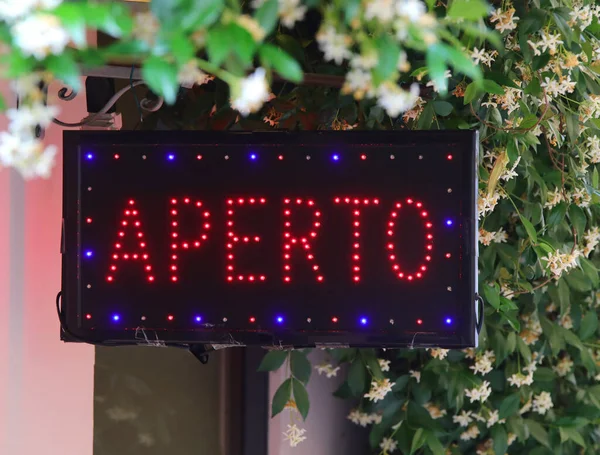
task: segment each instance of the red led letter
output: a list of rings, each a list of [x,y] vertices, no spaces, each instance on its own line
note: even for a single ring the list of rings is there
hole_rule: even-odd
[[[353,225],[351,259],[352,257],[352,278],[353,282],[358,283],[360,282],[360,250],[361,246],[360,239],[361,236],[360,231],[360,212],[359,208],[362,204],[363,206],[374,205],[379,205],[379,199],[358,198],[342,197],[344,198],[337,197],[333,199],[335,204],[345,204],[353,206]]]
[[[319,270],[319,266],[316,262],[313,254],[311,251],[311,239],[314,240],[317,235],[317,231],[320,227],[321,212],[317,210],[313,199],[304,200],[300,199],[293,200],[286,198],[284,201],[284,217],[283,250],[283,260],[284,275],[283,280],[287,283],[291,282],[291,268],[290,261],[291,250],[293,246],[301,247],[305,251],[307,259],[312,264],[312,268],[315,273],[318,282],[323,282],[324,278]],[[291,204],[294,203],[299,206],[304,204],[309,206],[313,211],[314,220],[313,224],[313,228],[310,232],[308,237],[296,237],[291,231]]]
[[[233,207],[246,205],[253,206],[266,203],[266,198],[249,198],[227,199],[227,241],[226,245],[227,251],[227,282],[240,281],[247,281],[252,283],[258,281],[265,281],[265,275],[247,275],[239,274],[234,277],[234,257],[233,253],[234,245],[239,245],[240,242],[247,243],[251,242],[256,243],[260,242],[260,237],[256,235],[252,236],[242,236],[233,230],[234,223],[233,218],[234,212]]]
[[[169,210],[171,217],[171,241],[171,259],[170,264],[171,282],[178,282],[178,269],[177,262],[179,249],[186,250],[192,248],[199,248],[203,242],[207,239],[207,233],[210,228],[209,218],[211,214],[207,211],[202,211],[202,225],[201,234],[198,239],[190,240],[181,240],[178,231],[179,223],[178,218],[180,209],[178,209],[179,201],[174,198],[171,201],[171,206]],[[202,202],[198,201],[192,203],[189,197],[182,198],[182,208],[186,206],[195,206],[198,210],[202,210]]]
[[[421,278],[427,269],[427,265],[423,264],[414,272],[409,273],[402,270],[397,261],[397,257],[395,251],[395,245],[391,241],[397,221],[398,214],[398,210],[402,208],[402,203],[396,202],[391,212],[387,228],[387,234],[390,240],[386,246],[394,273],[400,280],[405,278],[409,281],[413,281],[414,278]],[[428,218],[428,212],[424,210],[421,202],[416,202],[409,197],[406,201],[408,206],[416,208],[419,214],[420,218],[424,219],[424,223],[426,230],[426,255],[424,259],[427,262],[431,261],[431,252],[433,248],[433,236],[431,233],[432,224]]]
[[[149,282],[153,282],[154,278],[152,271],[152,267],[149,262],[149,256],[146,250],[147,245],[144,238],[144,234],[141,228],[141,223],[138,216],[138,211],[135,207],[135,200],[129,199],[127,207],[124,211],[124,218],[121,222],[121,226],[118,232],[118,238],[112,258],[113,260],[109,267],[110,270],[107,276],[107,282],[113,282],[117,267],[116,263],[120,260],[126,261],[131,260],[135,261],[139,260],[144,263],[144,268]],[[125,253],[123,249],[123,243],[126,229],[129,231],[133,230],[136,239],[139,243],[139,250],[136,252],[129,252]]]

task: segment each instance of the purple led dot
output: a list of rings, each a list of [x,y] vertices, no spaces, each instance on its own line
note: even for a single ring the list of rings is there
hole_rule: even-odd
[[[168,160],[173,161],[175,159],[175,155],[173,154],[168,154],[167,157]]]
[[[339,161],[340,158],[338,154],[334,154],[332,157],[333,160],[335,161]]]
[[[445,223],[446,223],[447,226],[451,226],[453,225],[453,221],[451,219],[447,219]]]
[[[368,321],[366,317],[362,317],[360,320],[360,322],[362,325],[366,325],[368,322]]]
[[[276,318],[276,322],[279,324],[283,323],[284,319],[282,316],[277,316]]]
[[[255,153],[251,153],[250,155],[250,159],[252,160],[256,160],[257,159],[257,155]]]
[[[93,254],[92,251],[89,250],[85,252],[85,256],[89,258],[90,256],[91,258]]]
[[[202,317],[200,316],[196,316],[195,319],[196,322],[200,322],[202,321]]]
[[[120,320],[120,316],[118,314],[114,314],[112,317],[113,321],[118,322]]]
[[[448,317],[448,318],[445,319],[445,323],[448,325],[452,324],[452,319]]]
[[[93,158],[93,154],[91,153],[87,153],[86,155],[86,159],[88,160],[92,160]]]

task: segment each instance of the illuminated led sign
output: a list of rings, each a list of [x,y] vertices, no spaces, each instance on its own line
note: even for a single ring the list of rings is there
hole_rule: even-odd
[[[312,345],[326,343],[373,346],[436,345],[451,347],[473,346],[475,339],[476,251],[476,132],[310,132],[288,133],[134,132],[65,132],[64,158],[63,284],[62,291],[64,320],[70,335],[63,338],[131,344],[141,329],[168,343],[223,343]]]

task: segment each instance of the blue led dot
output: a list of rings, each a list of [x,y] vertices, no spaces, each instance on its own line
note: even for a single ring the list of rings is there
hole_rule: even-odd
[[[255,153],[251,153],[250,155],[250,159],[252,160],[256,160],[257,159],[257,155]]]
[[[447,219],[445,223],[446,223],[447,226],[451,226],[453,225],[453,221],[451,219]]]
[[[88,160],[92,160],[93,158],[93,154],[91,153],[87,153],[86,155],[86,159]]]
[[[120,316],[118,314],[114,314],[112,317],[113,321],[118,322],[120,320]]]
[[[173,154],[168,154],[167,157],[168,160],[173,161],[175,159],[175,155]]]
[[[445,319],[445,323],[448,325],[452,324],[452,319],[448,317],[448,318]]]
[[[339,161],[340,158],[338,154],[334,154],[332,157],[333,160],[335,161]]]
[[[367,318],[363,317],[360,319],[360,323],[363,325],[366,325],[368,322]]]
[[[276,318],[276,322],[279,324],[282,324],[284,320],[285,319],[281,316],[277,316]]]
[[[85,256],[88,257],[92,257],[93,253],[93,252],[89,250],[85,252]]]
[[[196,322],[200,322],[202,321],[202,317],[200,316],[196,316],[195,319]]]

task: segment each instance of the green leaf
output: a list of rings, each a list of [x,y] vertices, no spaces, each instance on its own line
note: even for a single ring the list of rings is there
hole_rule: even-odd
[[[551,448],[548,434],[541,424],[531,419],[524,419],[525,423],[529,429],[531,435],[540,443],[546,447]]]
[[[525,94],[534,95],[540,95],[542,92],[541,86],[539,81],[537,78],[533,78],[528,84],[525,88],[524,91]]]
[[[561,314],[562,316],[568,312],[570,305],[570,291],[566,282],[566,280],[561,278],[558,282],[557,285],[558,294],[560,306]]]
[[[571,440],[582,447],[585,448],[587,447],[585,441],[582,436],[580,432],[575,428],[568,428],[561,427],[559,430],[562,438],[563,433],[566,435],[568,440]]]
[[[444,46],[438,43],[427,48],[426,61],[429,72],[430,79],[435,83],[438,90],[441,94],[446,93],[448,86],[448,81],[445,76],[447,68],[446,62],[447,56]]]
[[[431,127],[433,120],[434,112],[433,103],[427,103],[417,122],[418,129],[428,129]]]
[[[247,66],[252,63],[252,60],[257,47],[257,45],[249,31],[243,27],[233,23],[227,24],[227,31],[232,44],[230,48],[234,54],[237,54],[240,58],[243,64]]]
[[[87,42],[86,37],[86,33],[85,10],[88,6],[73,2],[63,3],[53,10],[53,14],[58,17],[61,23],[77,47],[85,47]]]
[[[366,384],[366,369],[361,359],[357,357],[352,363],[349,369],[348,374],[348,384],[354,396],[361,396],[365,390]]]
[[[539,367],[534,373],[534,381],[545,382],[551,382],[556,379],[556,375],[554,371],[549,368],[543,367]]]
[[[453,105],[446,101],[435,100],[437,101],[433,101],[433,106],[436,113],[437,114],[443,117],[450,115],[453,109]]]
[[[585,340],[594,336],[597,331],[598,327],[598,314],[594,311],[589,311],[582,320],[579,331],[579,335],[582,340]]]
[[[300,381],[306,384],[310,378],[311,372],[311,364],[307,358],[306,354],[299,351],[293,350],[290,355],[290,363],[291,371],[294,377]]]
[[[268,352],[263,358],[258,368],[258,371],[275,371],[279,369],[283,364],[288,357],[289,351],[284,351],[274,350]]]
[[[553,12],[552,15],[557,26],[565,39],[567,45],[570,46],[573,39],[573,29],[561,15],[556,12]]]
[[[483,284],[483,290],[485,298],[488,304],[490,304],[494,309],[498,310],[500,306],[500,297],[498,289],[495,286],[491,286],[487,284]]]
[[[538,242],[537,236],[537,232],[531,222],[524,217],[524,216],[519,213],[519,216],[522,223],[530,239],[533,244],[537,244]]]
[[[176,60],[182,65],[190,61],[194,57],[195,53],[195,47],[191,42],[185,35],[181,34],[175,34],[170,38],[169,43],[172,53]]]
[[[494,425],[491,430],[491,436],[493,441],[494,453],[504,455],[508,447],[508,436],[504,426],[500,425]]]
[[[260,25],[264,30],[267,36],[274,30],[278,20],[278,0],[267,0],[256,10],[255,14],[255,18]]]
[[[296,379],[292,377],[292,387],[294,398],[297,408],[299,412],[305,421],[308,414],[310,405],[308,393],[303,383]]]
[[[189,0],[185,2],[189,5],[184,10],[179,19],[181,26],[184,30],[195,30],[205,28],[213,24],[218,21],[225,6],[225,0]],[[175,0],[161,0],[165,2],[172,2]],[[152,4],[156,2],[156,0],[152,0]]]
[[[584,232],[587,223],[587,219],[585,214],[581,208],[574,204],[569,207],[568,211],[569,217],[573,225],[576,230],[578,236],[582,236]]]
[[[350,24],[351,22],[356,16],[360,9],[360,0],[345,0],[344,5],[344,19],[346,24]]]
[[[302,64],[305,60],[305,51],[301,44],[298,40],[291,36],[283,33],[279,33],[276,37],[276,41],[280,48],[289,54],[297,61]]]
[[[434,455],[445,455],[446,452],[444,447],[438,438],[433,431],[426,430],[425,433],[425,437],[427,445],[433,454]]]
[[[470,56],[461,50],[451,46],[443,44],[443,47],[445,51],[447,62],[457,70],[469,77],[475,81],[482,81],[483,75],[480,67],[474,63]]]
[[[59,55],[51,55],[46,59],[47,69],[55,75],[59,79],[72,88],[76,93],[81,89],[80,74],[78,66],[70,53],[65,52]]]
[[[231,39],[231,35],[227,27],[219,25],[210,30],[206,40],[206,49],[211,63],[218,66],[223,62],[230,53],[235,44]]]
[[[565,347],[564,340],[556,326],[545,317],[541,315],[540,321],[544,335],[548,338],[552,351],[553,355],[556,355]]]
[[[297,83],[302,81],[303,77],[302,68],[298,62],[283,50],[270,44],[265,44],[260,48],[259,53],[261,58],[265,63],[272,67],[284,78]]]
[[[466,88],[465,92],[464,101],[463,101],[465,105],[471,103],[479,93],[479,87],[477,83],[475,82],[471,82]]]
[[[291,398],[292,386],[292,379],[288,378],[281,384],[275,393],[273,397],[272,406],[272,417],[273,417],[280,413]]]
[[[520,404],[520,393],[516,393],[510,395],[503,399],[500,405],[499,410],[499,419],[503,419],[511,416],[515,414],[519,410]]]
[[[415,432],[415,433],[412,440],[410,452],[410,455],[414,454],[417,450],[421,448],[425,442],[426,438],[423,428],[418,428]]]
[[[547,219],[548,227],[554,227],[559,225],[564,219],[567,209],[567,203],[561,202],[552,209]]]
[[[385,377],[382,371],[377,358],[375,351],[372,351],[372,355],[365,355],[365,351],[363,351],[363,357],[374,378],[378,380],[383,380]]]
[[[487,79],[483,79],[482,84],[483,90],[487,92],[493,94],[502,95],[506,94],[504,88],[494,81]]]
[[[587,278],[592,282],[594,288],[596,288],[600,285],[599,272],[595,265],[591,261],[584,257],[580,257],[579,259],[582,270]]]
[[[574,269],[566,275],[566,279],[569,286],[576,291],[584,293],[591,290],[593,286],[591,281],[582,270]]]
[[[378,62],[373,71],[373,76],[376,82],[379,83],[388,79],[396,69],[400,54],[400,49],[396,41],[386,34],[378,38],[375,42],[378,55]]]
[[[155,56],[152,56],[143,61],[142,72],[142,76],[152,91],[163,97],[168,104],[173,104],[176,98],[179,86],[177,80],[177,70],[175,66]]]
[[[476,20],[487,16],[489,7],[486,2],[479,0],[453,0],[447,14],[448,17],[453,18],[460,18],[468,20]]]
[[[520,336],[518,337],[517,338],[517,348],[526,363],[531,363],[532,358],[532,354],[530,349],[528,345],[525,344],[525,343]]]

